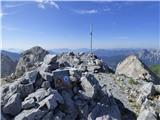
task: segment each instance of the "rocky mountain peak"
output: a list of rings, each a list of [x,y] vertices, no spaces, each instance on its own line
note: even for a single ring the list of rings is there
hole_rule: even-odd
[[[38,64],[43,61],[44,58],[49,52],[38,46],[34,46],[36,47],[32,47],[31,49],[27,50],[22,53],[16,68],[15,75],[18,77],[22,75],[27,71],[31,70],[37,67]]]
[[[116,72],[116,74],[122,74],[128,76],[126,77],[130,77],[134,79],[140,79],[148,81],[157,82],[155,74],[151,72],[149,68],[140,60],[134,55],[131,55],[129,56],[117,65]]]

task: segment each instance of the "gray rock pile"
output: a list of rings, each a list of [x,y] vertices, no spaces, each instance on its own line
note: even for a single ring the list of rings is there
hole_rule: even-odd
[[[116,69],[116,73],[121,79],[120,75],[126,78],[128,77],[130,79],[124,83],[123,84],[129,83],[131,86],[129,90],[128,88],[130,100],[131,99],[132,99],[138,96],[139,97],[135,100],[132,100],[132,102],[135,101],[135,103],[139,110],[139,112],[137,120],[159,120],[160,118],[160,84],[159,86],[160,81],[158,77],[153,73],[152,73],[148,67],[139,60],[136,56],[132,55],[128,57],[125,60],[118,64],[117,68]],[[127,90],[127,86],[129,86],[130,85],[125,85],[124,90]]]
[[[146,65],[142,63],[143,62],[139,60],[136,56],[132,55],[130,56],[127,57],[127,58],[117,65],[116,72],[116,74],[122,74],[128,76],[126,77],[130,77],[134,79],[139,79],[148,81],[156,83],[159,83],[159,81],[156,75],[152,72],[150,70]]]
[[[2,110],[1,115],[3,120],[103,120],[121,120],[121,115],[118,107],[111,93],[104,87],[102,87],[94,76],[93,72],[94,73],[102,72],[107,70],[107,68],[102,61],[98,59],[95,55],[90,55],[80,54],[76,55],[71,52],[60,56],[47,54],[49,53],[38,47],[36,47],[31,49],[24,52],[17,66],[16,75],[19,76],[16,81],[1,86],[1,106]]]
[[[137,120],[159,120],[160,118],[160,85],[155,85],[151,82],[146,84],[141,88],[140,93],[140,94],[137,100],[137,104],[141,106],[140,111],[139,118],[138,116]]]
[[[78,69],[84,72],[86,71],[89,72],[95,73],[102,72],[107,71],[105,72],[110,72],[110,70],[106,64],[105,66],[105,63],[96,56],[93,54],[87,54],[83,53],[75,54],[72,52],[70,52],[66,54],[63,54],[59,57],[58,62],[60,63],[60,67],[73,67]]]

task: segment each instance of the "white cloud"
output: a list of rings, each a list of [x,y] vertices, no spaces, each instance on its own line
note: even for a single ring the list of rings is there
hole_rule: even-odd
[[[7,4],[2,6],[4,8],[12,8],[24,6],[26,4]]]
[[[21,30],[15,27],[3,26],[2,25],[2,30],[11,31],[19,31]]]
[[[59,5],[53,1],[51,0],[50,3],[50,5],[54,6],[56,9],[60,9]]]
[[[8,13],[3,13],[5,12],[0,11],[0,18],[2,18],[4,16],[8,15]]]
[[[47,5],[55,7],[56,9],[60,9],[59,5],[53,0],[36,0],[37,3],[38,1],[38,7],[44,9],[45,9]]]
[[[38,7],[44,9],[45,9],[45,8],[44,4],[40,4],[42,3],[38,4]]]
[[[93,14],[98,13],[98,10],[93,9],[90,9],[86,10],[74,10],[75,13],[80,14]]]

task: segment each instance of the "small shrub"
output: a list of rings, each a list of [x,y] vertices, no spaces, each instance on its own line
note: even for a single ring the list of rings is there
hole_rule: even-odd
[[[129,84],[132,85],[134,84],[135,85],[139,84],[138,83],[138,82],[131,78],[129,80]]]

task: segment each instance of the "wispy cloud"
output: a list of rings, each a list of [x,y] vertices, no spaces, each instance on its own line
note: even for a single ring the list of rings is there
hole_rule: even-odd
[[[17,13],[15,12],[5,12],[1,10],[0,13],[0,18],[5,17],[3,16],[13,15]]]
[[[11,31],[20,31],[20,29],[15,27],[3,26],[2,25],[2,30]]]
[[[85,9],[81,10],[74,10],[75,13],[80,14],[94,14],[98,13],[98,10],[94,9]]]
[[[1,7],[5,8],[12,8],[24,6],[26,4],[6,4]]]
[[[5,12],[0,11],[0,18],[2,18],[4,16],[8,15],[8,13],[3,13]]]
[[[45,6],[49,6],[47,5],[57,8],[55,9],[60,9],[59,5],[53,0],[36,0],[37,3],[38,1],[38,7],[44,9],[47,7]]]
[[[38,34],[44,34],[44,32],[42,31],[33,31],[25,29],[23,29],[13,26],[4,26],[3,24],[2,29],[2,31],[13,31],[25,33]]]

